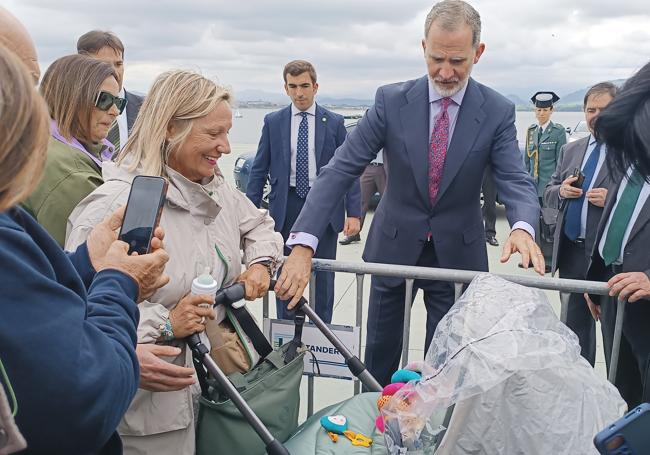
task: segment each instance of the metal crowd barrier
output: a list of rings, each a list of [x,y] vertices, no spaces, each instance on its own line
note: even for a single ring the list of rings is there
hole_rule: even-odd
[[[321,259],[312,259],[312,274],[309,287],[310,291],[309,302],[311,306],[315,306],[315,271],[352,273],[356,275],[356,324],[360,329],[360,340],[362,329],[363,286],[365,275],[373,275],[404,278],[406,287],[405,295],[402,358],[402,365],[408,364],[411,314],[414,283],[416,279],[452,282],[455,288],[455,300],[458,300],[463,290],[463,285],[471,282],[477,275],[486,272],[373,263],[359,262],[349,262]],[[494,275],[518,284],[539,289],[559,291],[561,304],[560,319],[566,324],[568,309],[569,293],[585,293],[597,295],[608,295],[609,290],[605,282],[566,279],[528,275],[515,275],[494,273]],[[616,376],[625,307],[625,301],[618,301],[617,313],[608,380],[613,383]],[[308,376],[308,416],[313,415],[314,376]],[[263,318],[269,319],[269,298],[265,295],[263,303]],[[360,393],[359,381],[354,382],[354,394]]]

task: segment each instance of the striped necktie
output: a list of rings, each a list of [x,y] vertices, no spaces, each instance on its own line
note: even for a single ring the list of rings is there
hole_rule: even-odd
[[[622,245],[626,230],[634,212],[640,194],[644,184],[644,180],[638,171],[634,170],[631,174],[626,186],[621,196],[616,205],[607,233],[602,255],[606,266],[608,266],[618,260],[620,256]]]
[[[112,125],[108,133],[107,138],[114,146],[115,148],[115,153],[117,153],[120,149],[120,136],[119,125],[117,121],[118,120],[115,120]]]

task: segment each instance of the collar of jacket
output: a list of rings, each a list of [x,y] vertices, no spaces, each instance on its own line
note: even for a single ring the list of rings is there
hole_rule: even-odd
[[[215,168],[215,175],[210,181],[203,184],[192,182],[170,167],[166,166],[166,171],[168,176],[169,184],[167,199],[170,204],[186,210],[195,216],[206,217],[212,219],[216,218],[223,205],[221,200],[219,188],[225,183],[223,176],[219,170]]]
[[[222,201],[221,188],[226,182],[219,168],[215,168],[215,175],[210,181],[203,184],[192,182],[170,167],[166,166],[167,178],[169,184],[166,199],[170,206],[185,210],[195,216],[207,218],[211,221],[218,215],[223,205]],[[127,169],[130,164],[126,161],[120,166],[113,162],[106,162],[102,169],[102,175],[105,182],[116,180],[125,182],[130,185],[135,177],[142,173],[137,169],[129,173]]]

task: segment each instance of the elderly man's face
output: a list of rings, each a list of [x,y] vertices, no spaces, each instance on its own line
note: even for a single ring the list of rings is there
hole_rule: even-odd
[[[586,104],[584,108],[585,116],[588,126],[589,130],[593,135],[594,129],[595,122],[598,116],[603,109],[613,100],[612,96],[608,93],[594,93],[588,97]]]
[[[472,28],[466,24],[460,24],[453,30],[447,30],[434,21],[431,25],[427,36],[422,41],[422,45],[429,76],[438,93],[444,97],[453,96],[466,84],[474,64],[478,62],[485,48],[484,43],[479,43],[475,48],[472,44]]]

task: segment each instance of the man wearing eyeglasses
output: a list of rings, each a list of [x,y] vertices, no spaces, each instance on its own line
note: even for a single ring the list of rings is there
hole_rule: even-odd
[[[78,53],[102,60],[112,65],[117,75],[120,89],[118,96],[127,100],[126,109],[119,115],[109,131],[107,138],[115,147],[116,154],[123,147],[127,140],[143,101],[143,97],[125,90],[123,83],[124,71],[124,46],[122,42],[113,32],[93,30],[86,33],[79,38],[77,44]]]

